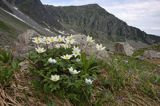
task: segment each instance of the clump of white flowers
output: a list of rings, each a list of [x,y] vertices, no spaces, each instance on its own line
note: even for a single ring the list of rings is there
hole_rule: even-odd
[[[51,37],[34,37],[32,40],[32,42],[36,44],[36,48],[35,49],[37,53],[42,53],[46,52],[46,51],[51,44],[52,48],[58,48],[56,49],[62,48],[66,49],[71,48],[72,52],[71,54],[65,54],[57,58],[61,58],[63,62],[63,60],[70,60],[72,60],[70,59],[75,58],[76,62],[80,62],[82,60],[80,59],[82,50],[77,46],[74,45],[76,41],[72,35],[70,36],[65,37],[60,35],[59,36]],[[72,67],[71,67],[69,68],[68,69],[70,74],[72,75],[76,75],[80,73],[82,71],[78,71]],[[59,80],[60,80],[60,76],[58,75],[51,75],[50,81],[51,80],[55,82]],[[105,47],[102,46],[102,44],[96,44],[96,49],[99,51],[105,50]],[[91,43],[95,43],[95,41],[91,36],[87,36],[86,41],[86,42]],[[47,63],[54,64],[58,63],[57,60],[53,59],[54,58],[49,58]],[[93,80],[86,78],[85,81],[86,84],[90,85],[92,84]]]

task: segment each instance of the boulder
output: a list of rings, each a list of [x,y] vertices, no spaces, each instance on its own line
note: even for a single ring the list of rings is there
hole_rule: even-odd
[[[73,35],[76,42],[75,41],[75,45],[79,45],[81,50],[86,53],[86,54],[91,56],[95,56],[99,59],[105,59],[109,57],[108,52],[106,50],[98,51],[96,48],[96,43],[95,42],[91,43],[89,43],[86,41],[87,37],[86,35],[78,34],[77,35]]]
[[[31,39],[34,37],[39,35],[36,31],[32,30],[27,30],[27,31],[19,35],[18,36],[17,40],[14,44],[12,52],[14,57],[17,58],[19,58],[20,59],[25,57],[29,51],[34,49],[34,44],[33,44]]]
[[[147,58],[148,59],[160,59],[160,52],[158,52],[154,50],[146,50],[143,55],[143,57]]]
[[[134,49],[129,43],[125,42],[117,42],[114,47],[116,53],[118,53],[123,54],[128,56],[132,56],[133,52],[134,54]]]

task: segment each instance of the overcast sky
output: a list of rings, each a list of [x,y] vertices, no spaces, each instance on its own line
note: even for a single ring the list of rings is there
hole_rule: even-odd
[[[41,0],[43,4],[48,4],[56,6],[64,6],[77,5],[81,5],[95,3],[99,4],[102,7],[106,9],[106,11],[107,11],[113,14],[117,17],[124,21],[129,25],[137,27],[146,32],[150,34],[160,35],[160,0]]]

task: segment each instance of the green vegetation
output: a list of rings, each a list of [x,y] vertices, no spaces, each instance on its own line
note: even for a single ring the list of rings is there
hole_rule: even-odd
[[[71,57],[70,59],[66,60],[61,57],[67,54],[72,54],[72,48],[61,48],[57,48],[49,49],[46,51],[42,49],[43,53],[41,53],[36,49],[37,52],[31,52],[30,59],[32,64],[30,68],[33,76],[36,78],[32,83],[35,89],[38,93],[36,94],[42,93],[49,98],[53,94],[55,96],[63,99],[62,101],[67,99],[71,104],[78,105],[88,106],[89,105],[97,106],[110,105],[115,105],[119,104],[117,98],[125,98],[129,106],[135,103],[130,102],[137,98],[133,96],[138,95],[140,99],[144,97],[147,101],[150,97],[151,98],[156,101],[159,101],[160,77],[154,70],[158,68],[158,66],[150,63],[146,61],[142,61],[135,58],[117,54],[111,55],[111,59],[108,64],[108,60],[102,61],[97,59],[93,56],[89,57],[83,52],[77,57]],[[69,67],[71,67],[81,72],[74,75],[71,73]],[[51,99],[47,99],[45,103],[48,104],[54,104],[57,102]],[[93,82],[88,85],[84,79],[89,78]],[[49,61],[50,58],[55,59],[52,64]],[[57,78],[52,79],[52,75]],[[81,59],[77,62],[77,58]],[[144,99],[144,104],[147,103]],[[125,100],[124,103],[126,105]]]
[[[64,43],[68,47],[66,48],[62,48],[64,47],[49,49],[46,51],[42,49],[37,50],[39,49],[37,47],[36,51],[31,53],[29,57],[32,62],[31,71],[32,72],[34,77],[38,77],[38,79],[34,80],[33,83],[34,87],[42,91],[40,92],[44,92],[47,94],[53,94],[64,99],[67,98],[72,103],[76,105],[82,105],[91,104],[90,99],[91,101],[91,95],[93,92],[94,85],[93,87],[92,82],[94,81],[92,80],[97,79],[97,75],[99,71],[100,63],[99,65],[95,58],[91,57],[87,57],[85,53],[81,52],[81,50],[77,47],[71,45],[73,44],[67,43],[72,41],[73,40],[72,36],[68,36],[70,37],[67,37],[65,43],[63,41],[63,40],[59,42],[55,45],[61,45]],[[35,42],[39,40],[41,38],[35,38]],[[59,37],[58,37],[58,39],[64,39]]]
[[[138,51],[135,51],[133,55],[134,57],[143,55],[144,51],[147,50],[153,50],[160,51],[160,44],[157,44],[153,45],[149,47],[137,50]]]
[[[18,63],[15,59],[14,61],[13,59],[10,52],[9,51],[1,50],[0,48],[0,86],[6,87],[4,86],[9,86],[10,82],[11,81],[13,77],[13,73],[18,69]]]
[[[73,105],[80,106],[108,106],[116,106],[120,104],[123,106],[126,105],[128,106],[133,105],[140,105],[144,106],[147,104],[152,106],[158,106],[160,98],[159,94],[160,86],[160,76],[158,71],[160,67],[147,61],[138,60],[134,57],[130,57],[122,55],[116,54],[110,55],[110,59],[103,59],[103,61],[96,58],[96,56],[89,56],[85,54],[85,52],[80,49],[79,45],[73,45],[74,40],[72,36],[66,37],[37,37],[33,38],[33,43],[34,41],[36,47],[35,51],[31,51],[28,57],[29,65],[28,67],[30,71],[22,72],[17,72],[25,76],[19,79],[24,80],[22,84],[15,79],[14,75],[17,75],[16,70],[18,70],[18,62],[14,60],[10,52],[4,50],[0,50],[0,86],[4,89],[10,87],[12,81],[16,81],[17,85],[14,89],[18,91],[15,95],[23,94],[23,97],[17,97],[16,102],[22,102],[23,105],[28,104],[38,105],[34,102],[38,101],[43,104],[50,106],[59,105],[65,105],[69,106]],[[90,39],[88,41],[89,43],[94,42],[94,40]],[[98,49],[100,50],[105,48],[99,46]],[[21,86],[21,91],[17,90],[19,86]],[[24,85],[24,88],[28,87],[28,90],[22,89]],[[25,84],[23,83],[29,83],[29,85]],[[33,102],[28,101],[31,99]],[[26,81],[26,75],[28,78]],[[155,48],[158,49],[157,45]]]
[[[116,67],[118,75],[113,71],[112,71],[115,75],[117,80],[122,82],[118,82],[120,83],[115,85],[121,85],[121,87],[126,87],[128,85],[138,87],[136,88],[142,91],[153,98],[157,98],[158,96],[158,89],[160,88],[156,88],[160,83],[159,81],[160,75],[159,75],[155,72],[154,71],[157,66],[146,61],[142,61],[134,58],[133,57],[129,57],[118,55],[117,55],[113,57],[113,66]],[[118,77],[118,76],[122,79],[117,79]]]
[[[0,21],[0,26],[1,30],[3,30],[7,31],[11,30],[9,26],[7,26],[4,22]]]

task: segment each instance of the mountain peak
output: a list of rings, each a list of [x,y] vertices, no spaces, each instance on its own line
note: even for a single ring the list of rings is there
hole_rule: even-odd
[[[99,4],[95,3],[93,4],[88,4],[79,6],[81,7],[85,7],[96,8],[102,8]]]
[[[86,4],[89,6],[100,7],[99,4],[95,3],[91,4]]]

